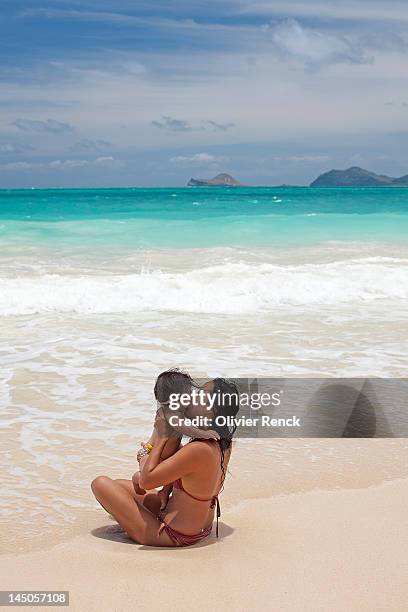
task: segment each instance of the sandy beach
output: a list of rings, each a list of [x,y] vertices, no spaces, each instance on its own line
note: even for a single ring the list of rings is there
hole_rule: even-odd
[[[406,64],[408,44],[408,3],[401,0],[332,0],[242,1],[4,0],[1,13],[0,68],[0,608],[5,590],[70,592],[69,609],[74,612],[253,612],[408,612],[408,177]],[[174,495],[158,520],[135,508],[130,478],[141,468],[137,481],[144,489],[172,483]],[[192,444],[163,465],[168,413],[180,399],[183,422],[169,422],[183,442],[205,436],[214,447]],[[209,534],[213,510],[218,518],[218,496],[221,505],[220,532],[190,547],[147,548],[130,539],[113,517],[136,539],[154,544],[198,541]],[[209,388],[214,392],[205,405],[177,397]],[[130,480],[119,485],[99,476]],[[238,387],[240,399],[225,392]]]
[[[408,3],[401,0],[248,2],[62,0],[3,2],[0,71],[0,591],[69,591],[72,612],[165,612],[215,609],[220,612],[408,612],[408,308],[408,178],[406,65],[408,38]],[[208,382],[213,389],[240,387],[240,404],[209,406],[220,441],[220,466],[191,445],[165,465],[159,465],[163,424],[158,407],[170,407],[171,383],[158,393],[157,376],[176,367],[189,375],[188,392]],[[209,531],[205,504],[216,509],[217,483],[228,461],[234,431],[233,450],[221,497],[220,534],[186,548],[153,548],[132,542],[104,506],[138,539],[158,544],[155,519],[138,525],[132,498],[110,480],[96,478],[129,479],[139,467],[136,452],[152,452],[138,483],[147,488],[171,482],[178,491],[164,510],[164,537],[199,539]],[[280,398],[264,406],[262,397],[268,389]],[[203,435],[181,429],[186,441]],[[246,390],[258,406],[242,401]]]
[[[386,611],[402,611],[406,609],[408,560],[408,528],[405,516],[408,502],[408,447],[405,441],[379,440],[308,440],[309,452],[305,452],[304,440],[273,441],[286,446],[288,470],[274,460],[264,441],[257,444],[242,443],[237,445],[231,467],[231,474],[222,496],[221,539],[212,536],[202,544],[186,549],[156,549],[140,546],[130,541],[116,524],[89,499],[89,512],[77,512],[76,534],[71,537],[64,532],[62,543],[44,533],[41,550],[29,552],[30,542],[26,542],[26,553],[3,555],[0,560],[3,589],[61,589],[70,591],[70,609],[74,611],[113,610],[187,610],[221,606],[226,610],[271,609],[281,610]],[[400,472],[381,468],[381,457],[393,457],[400,456]],[[284,488],[284,478],[292,468],[294,477]]]

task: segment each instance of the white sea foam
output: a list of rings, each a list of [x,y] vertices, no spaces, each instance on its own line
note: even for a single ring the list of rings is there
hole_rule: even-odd
[[[259,265],[232,262],[195,269],[185,272],[164,272],[160,270],[130,274],[92,275],[64,275],[48,274],[0,279],[0,315],[21,315],[48,312],[100,313],[131,313],[155,311],[160,312],[172,311],[177,312],[230,314],[264,312],[286,306],[351,305],[367,304],[384,300],[402,302],[408,299],[408,278],[406,261],[393,258],[374,257],[328,263],[296,265],[278,265],[267,263]]]

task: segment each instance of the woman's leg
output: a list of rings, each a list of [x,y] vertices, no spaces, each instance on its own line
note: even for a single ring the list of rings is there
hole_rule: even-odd
[[[124,479],[115,479],[114,482],[115,482],[121,486],[131,494],[137,499],[137,495],[136,495],[132,480]]]
[[[151,490],[146,492],[142,495],[135,492],[134,481],[130,480],[122,479],[115,479],[115,483],[119,484],[121,486],[133,496],[136,501],[144,506],[151,512],[158,517],[162,500],[162,497],[159,492],[155,490]]]
[[[174,547],[174,543],[163,529],[160,533],[159,531],[160,525],[158,518],[151,513],[143,504],[136,500],[134,495],[123,484],[120,484],[108,477],[104,476],[99,476],[92,483],[91,488],[96,498],[106,511],[113,515],[116,520],[132,539],[141,544],[153,546],[157,546]]]

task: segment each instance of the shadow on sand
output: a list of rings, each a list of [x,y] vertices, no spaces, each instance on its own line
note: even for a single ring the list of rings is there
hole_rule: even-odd
[[[105,525],[94,529],[90,532],[94,537],[119,543],[120,544],[132,545],[137,546],[139,550],[156,550],[158,547],[148,546],[140,545],[131,539],[121,527],[117,524]],[[195,545],[184,547],[159,547],[173,550],[182,550],[213,545],[231,535],[235,530],[224,522],[219,522],[219,537],[218,539],[213,535]]]

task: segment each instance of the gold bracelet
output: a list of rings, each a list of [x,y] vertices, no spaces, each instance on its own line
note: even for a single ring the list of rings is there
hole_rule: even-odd
[[[151,450],[153,449],[153,445],[146,443],[141,442],[141,447],[142,447],[137,453],[136,457],[138,462],[144,457],[150,454]]]

